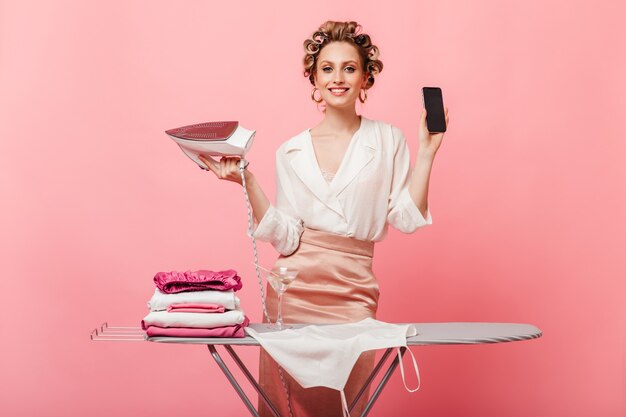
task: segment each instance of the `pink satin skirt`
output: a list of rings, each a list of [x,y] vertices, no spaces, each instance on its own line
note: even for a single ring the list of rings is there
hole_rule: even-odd
[[[356,322],[369,317],[375,318],[379,295],[379,286],[372,270],[372,260],[374,243],[314,230],[306,228],[303,233],[299,247],[292,255],[279,257],[274,268],[275,272],[280,267],[296,268],[300,273],[283,296],[282,314],[285,323],[301,323],[314,324]],[[295,417],[332,416],[343,416],[339,391],[324,387],[303,388],[283,370],[283,375],[289,391],[291,408]],[[289,416],[287,395],[279,376],[277,364],[262,348],[260,353],[259,382],[282,416]],[[354,367],[344,391],[349,405],[353,400],[374,367],[375,351],[363,353]],[[266,305],[271,320],[275,322],[277,315],[277,295],[268,285]],[[366,392],[353,410],[352,415],[360,415],[369,398]],[[259,412],[262,417],[271,416],[269,409],[259,399]]]

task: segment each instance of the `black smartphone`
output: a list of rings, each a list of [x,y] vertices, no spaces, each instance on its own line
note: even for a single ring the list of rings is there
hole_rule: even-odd
[[[441,87],[423,87],[422,90],[423,103],[427,113],[426,119],[429,132],[445,132],[446,130],[445,114],[444,110]]]

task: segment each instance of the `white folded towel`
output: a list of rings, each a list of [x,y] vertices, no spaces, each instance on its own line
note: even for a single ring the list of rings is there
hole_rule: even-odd
[[[239,298],[235,295],[234,291],[215,291],[211,290],[201,291],[190,291],[178,293],[168,294],[161,292],[157,287],[153,296],[147,304],[151,311],[165,311],[169,305],[177,303],[203,303],[223,305],[228,310],[233,310],[238,308],[240,304]]]
[[[203,328],[209,328],[229,326],[243,323],[245,318],[243,311],[239,310],[232,310],[222,313],[194,313],[174,312],[158,311],[149,313],[142,321],[142,326],[144,329],[151,325],[162,327],[180,327]]]

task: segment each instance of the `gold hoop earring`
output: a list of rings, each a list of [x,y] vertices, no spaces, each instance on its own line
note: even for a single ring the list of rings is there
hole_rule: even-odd
[[[318,91],[319,91],[317,87],[314,87],[311,94],[311,98],[314,102],[318,103],[318,104],[322,102],[323,100],[321,96],[321,92],[320,91],[320,96],[319,100],[316,100],[315,97],[315,92]]]
[[[367,91],[365,89],[361,89],[359,93],[359,101],[364,104],[367,99]],[[362,99],[361,95],[361,91],[364,92],[364,96]]]

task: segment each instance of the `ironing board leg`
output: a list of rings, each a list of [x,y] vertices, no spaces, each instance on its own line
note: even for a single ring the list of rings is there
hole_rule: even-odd
[[[373,405],[382,391],[388,380],[395,370],[399,363],[399,362],[405,353],[407,347],[400,347],[400,357],[396,356],[396,357],[392,362],[386,372],[367,404],[361,416],[362,417],[366,417],[370,410]]]
[[[221,369],[246,406],[250,412],[254,417],[259,417],[259,414],[250,401],[222,359],[216,349],[214,345],[207,345],[210,352],[215,361]],[[277,415],[276,415],[276,417],[281,417]]]
[[[230,345],[225,345],[225,348],[229,353],[235,362],[259,395],[275,417],[280,417],[279,413],[267,395],[260,386],[251,374],[245,365]]]
[[[351,412],[367,389],[380,370],[391,353],[393,349],[392,348],[388,348],[380,359],[371,373],[368,377],[363,386],[355,398],[352,402],[349,407],[349,411]]]
[[[244,403],[254,417],[259,417],[258,411],[254,407],[218,353],[214,345],[207,345],[212,356]],[[279,413],[267,395],[252,376],[247,368],[230,345],[224,345],[226,349],[245,376],[275,417],[281,417]],[[396,356],[388,368],[362,412],[361,417],[366,417],[372,407],[381,393],[389,379],[397,367],[401,358],[405,354],[406,348],[402,347],[400,350],[400,358]],[[389,348],[385,352],[377,364],[352,403],[349,407],[350,412],[379,372],[382,367],[391,353],[393,349]]]

